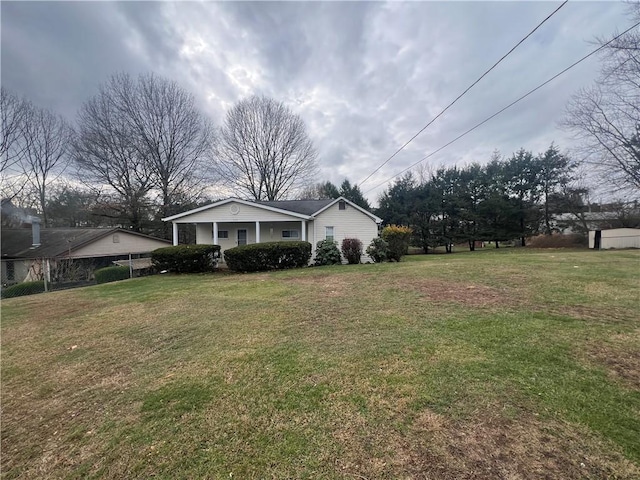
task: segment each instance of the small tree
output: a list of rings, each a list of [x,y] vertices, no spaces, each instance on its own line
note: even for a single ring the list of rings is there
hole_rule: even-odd
[[[336,242],[329,240],[322,240],[317,243],[315,262],[316,266],[339,264],[341,263],[341,255]]]
[[[361,259],[362,253],[362,243],[359,239],[355,238],[345,238],[342,242],[341,248],[342,254],[348,262],[350,264],[359,264]]]
[[[367,246],[366,252],[375,263],[380,263],[385,261],[388,257],[388,243],[382,238],[378,237],[373,239],[368,247]]]
[[[407,254],[410,240],[413,232],[413,229],[404,226],[390,225],[382,229],[382,237],[388,244],[388,256],[389,260],[394,260],[399,262],[403,256]]]

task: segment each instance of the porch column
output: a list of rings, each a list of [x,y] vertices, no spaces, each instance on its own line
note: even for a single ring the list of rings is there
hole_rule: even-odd
[[[217,222],[213,222],[213,243],[214,245],[218,245],[218,224]]]
[[[172,231],[173,245],[176,246],[178,245],[178,224],[174,222],[172,222]]]
[[[306,222],[307,221],[303,220],[301,222],[301,229],[302,233],[301,237],[302,241],[306,241]]]
[[[256,243],[260,243],[260,222],[258,221],[254,222],[256,223]]]

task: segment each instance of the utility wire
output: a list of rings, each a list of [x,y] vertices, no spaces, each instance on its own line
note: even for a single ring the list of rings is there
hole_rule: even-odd
[[[357,185],[362,185],[372,176],[391,160],[443,114],[461,98],[472,88],[478,83],[519,46],[534,33],[548,20],[564,6],[569,1],[566,0],[543,20],[528,34],[524,37],[495,63],[457,97],[449,104],[420,130],[397,150],[386,160],[374,170],[364,179]]]
[[[607,46],[614,41],[640,25],[640,22],[637,23],[599,47],[575,62],[563,70],[536,87],[474,126],[447,143],[436,150],[430,153],[421,159],[383,182],[364,192],[364,194],[368,193],[383,185],[418,165],[420,163],[434,155],[473,131],[535,92],[582,62]]]

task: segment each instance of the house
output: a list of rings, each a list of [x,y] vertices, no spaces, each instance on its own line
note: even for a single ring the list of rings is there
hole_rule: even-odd
[[[635,248],[640,248],[640,229],[636,228],[615,228],[617,229],[599,230],[593,230],[589,231],[589,248],[596,249],[612,249]]]
[[[1,236],[1,279],[3,284],[9,284],[42,279],[45,272],[49,275],[65,262],[73,260],[76,267],[84,265],[89,276],[95,268],[112,265],[115,260],[146,256],[155,249],[172,245],[169,241],[119,228],[62,228],[40,229],[39,222],[33,221],[32,228],[2,229]]]
[[[173,244],[178,245],[178,224],[196,224],[196,244],[219,244],[222,251],[240,245],[264,242],[281,241],[308,241],[315,247],[318,241],[328,239],[341,243],[344,238],[357,238],[362,241],[364,249],[378,234],[378,226],[383,220],[345,198],[341,197],[336,199],[312,200],[264,201],[250,201],[233,197],[162,219],[173,224]]]

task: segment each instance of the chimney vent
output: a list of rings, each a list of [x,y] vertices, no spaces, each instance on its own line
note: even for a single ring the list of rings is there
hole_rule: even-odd
[[[32,248],[35,248],[40,246],[41,245],[40,236],[40,218],[32,216],[30,220],[31,220],[32,230]]]

